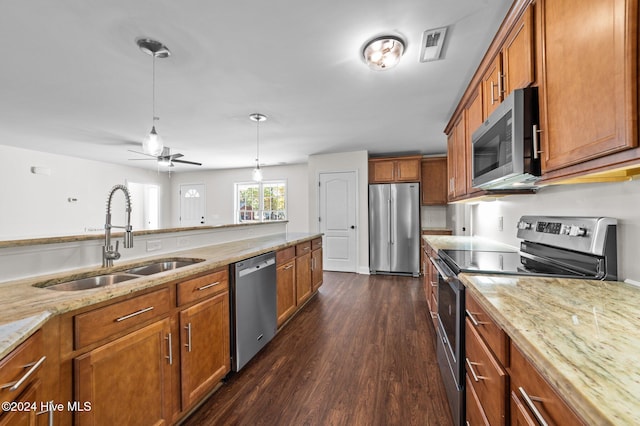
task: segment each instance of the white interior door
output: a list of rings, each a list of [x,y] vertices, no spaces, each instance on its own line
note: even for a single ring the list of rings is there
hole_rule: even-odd
[[[184,185],[180,185],[180,226],[187,227],[205,225],[205,209],[206,201],[205,184],[186,184]]]
[[[320,173],[319,178],[320,186],[319,193],[319,228],[323,235],[323,265],[325,270],[348,272],[357,272],[357,198],[356,171],[348,172]]]

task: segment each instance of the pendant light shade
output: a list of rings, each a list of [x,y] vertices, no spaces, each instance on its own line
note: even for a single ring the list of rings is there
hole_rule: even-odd
[[[259,160],[259,129],[261,120],[266,122],[267,116],[259,113],[254,113],[249,116],[251,120],[256,122],[256,166],[252,172],[252,177],[253,181],[260,182],[263,178],[262,170],[260,169]]]
[[[160,120],[155,114],[155,58],[165,58],[171,55],[168,48],[158,41],[146,38],[140,38],[135,41],[141,51],[151,56],[152,56],[152,127],[150,132],[143,140],[142,144],[143,152],[149,155],[158,156],[162,154],[164,147],[162,139],[158,134],[155,127],[155,121]]]
[[[374,70],[385,70],[393,67],[399,63],[400,59],[404,52],[405,47],[405,43],[400,37],[388,35],[386,36],[378,37],[373,39],[366,44],[363,50],[363,56],[365,61],[370,68]]]

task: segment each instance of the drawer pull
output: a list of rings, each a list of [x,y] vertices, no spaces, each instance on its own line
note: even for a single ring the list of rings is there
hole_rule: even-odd
[[[465,310],[466,313],[475,327],[479,327],[482,323],[483,322],[478,321],[475,317],[469,310]]]
[[[199,291],[205,290],[218,285],[222,282],[218,281],[198,288],[196,289]]]
[[[164,357],[168,359],[169,363],[169,365],[172,365],[173,361],[172,348],[172,334],[170,333],[169,332],[165,340],[168,340],[168,356]]]
[[[283,269],[285,270],[288,270],[294,267],[294,264],[291,264],[287,266]]]
[[[479,381],[484,379],[484,377],[482,376],[477,375],[472,365],[472,364],[468,358],[465,358],[467,366],[468,366],[469,370],[470,371],[475,382],[479,382]]]
[[[46,360],[46,356],[42,356],[38,361],[34,363],[30,363],[24,366],[25,368],[30,367],[28,371],[17,381],[2,385],[0,388],[1,389],[9,388],[9,391],[14,391],[18,389],[42,364]]]
[[[522,387],[517,387],[522,396],[526,404],[531,411],[538,422],[542,426],[548,426],[548,424],[540,412],[533,403],[533,399],[540,400],[534,397],[530,397]]]
[[[154,309],[154,308],[155,307],[151,306],[132,313],[118,318],[114,321],[117,322],[121,322],[123,321],[142,314],[150,311]]]
[[[187,330],[187,343],[184,345],[187,347],[187,351],[190,352],[191,352],[192,348],[191,329],[191,323],[188,323],[186,327],[185,325],[185,329]]]

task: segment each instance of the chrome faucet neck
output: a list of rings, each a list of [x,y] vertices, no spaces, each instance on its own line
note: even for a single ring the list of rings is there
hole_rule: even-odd
[[[121,228],[125,230],[123,245],[125,249],[133,247],[133,239],[131,223],[131,196],[125,185],[116,185],[110,190],[106,205],[105,234],[105,241],[102,252],[102,267],[109,267],[113,266],[113,259],[120,259],[120,254],[118,251],[118,242],[116,242],[115,250],[111,244],[111,228]],[[111,205],[114,193],[118,190],[121,190],[125,196],[126,225],[122,226],[111,225]]]

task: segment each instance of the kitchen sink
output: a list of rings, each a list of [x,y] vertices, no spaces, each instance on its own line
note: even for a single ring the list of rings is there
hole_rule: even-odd
[[[73,291],[104,287],[137,278],[139,278],[139,275],[119,273],[100,275],[69,281],[45,287],[43,287],[50,290],[65,291]]]
[[[127,273],[146,276],[179,268],[201,262],[201,259],[179,259],[175,260],[170,260],[157,262],[128,269],[123,272]]]
[[[51,290],[64,291],[73,291],[84,290],[108,286],[127,281],[133,279],[151,275],[191,265],[204,261],[203,259],[180,258],[169,258],[171,259],[158,260],[150,263],[146,263],[118,272],[97,275],[68,281],[51,285],[47,285],[48,283],[35,284],[34,286]]]

